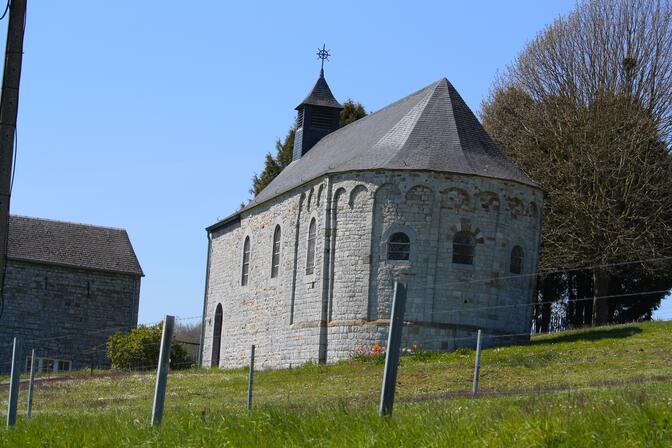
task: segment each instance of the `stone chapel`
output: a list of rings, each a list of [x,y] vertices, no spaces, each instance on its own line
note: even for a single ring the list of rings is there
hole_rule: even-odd
[[[262,368],[284,368],[308,362],[331,362],[351,357],[358,348],[386,344],[394,280],[402,280],[408,285],[403,342],[423,350],[446,351],[462,346],[473,346],[476,330],[483,330],[486,345],[506,344],[529,339],[535,276],[539,251],[542,199],[541,189],[497,147],[451,83],[445,77],[339,130],[340,103],[334,97],[322,72],[308,96],[297,106],[297,130],[292,163],[244,208],[207,228],[208,254],[204,303],[201,363],[205,366],[232,368],[246,365],[251,344],[256,344],[256,364]]]

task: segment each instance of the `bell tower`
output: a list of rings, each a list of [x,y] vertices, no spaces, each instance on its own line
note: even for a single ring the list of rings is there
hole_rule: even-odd
[[[296,107],[297,113],[297,128],[293,151],[293,160],[298,160],[310,150],[320,139],[339,128],[340,111],[344,108],[334,97],[324,77],[324,62],[330,55],[323,44],[323,48],[318,50],[317,56],[321,61],[320,77],[306,98]]]

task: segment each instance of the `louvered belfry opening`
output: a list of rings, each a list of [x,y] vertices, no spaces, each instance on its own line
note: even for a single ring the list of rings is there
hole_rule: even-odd
[[[330,133],[338,129],[339,127],[340,112],[342,108],[341,104],[335,99],[323,75],[322,71],[320,77],[311,91],[297,108],[297,128],[294,145],[293,159],[298,160],[310,150],[317,142]]]

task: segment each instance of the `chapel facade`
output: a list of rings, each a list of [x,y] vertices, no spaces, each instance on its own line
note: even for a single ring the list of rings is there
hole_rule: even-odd
[[[341,109],[321,72],[319,80],[297,109],[297,128],[293,162],[243,209],[207,228],[209,244],[204,304],[201,365],[234,368],[246,365],[251,344],[256,344],[256,364],[263,368],[284,368],[308,362],[332,362],[350,357],[360,349],[386,344],[394,281],[401,281],[408,285],[403,343],[425,350],[447,351],[462,346],[473,346],[477,330],[482,329],[486,346],[529,340],[535,275],[540,239],[542,192],[532,180],[502,154],[449,81],[444,78],[364,118],[338,130],[338,115]]]

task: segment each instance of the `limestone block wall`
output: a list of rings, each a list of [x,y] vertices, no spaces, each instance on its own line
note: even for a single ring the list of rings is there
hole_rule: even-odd
[[[114,331],[127,331],[137,325],[140,287],[140,277],[129,275],[10,260],[6,274],[4,311],[0,323],[0,373],[6,373],[10,370],[11,346],[14,336],[21,336],[27,356],[34,347],[38,357],[71,361],[73,369],[89,367],[93,355],[95,365],[108,366],[105,344]],[[91,348],[98,346],[92,353]]]
[[[369,347],[375,342],[385,345],[394,280],[404,281],[408,286],[404,342],[429,350],[450,350],[463,345],[472,345],[477,328],[484,329],[489,345],[525,339],[530,326],[534,275],[537,263],[542,195],[538,189],[508,181],[443,173],[398,171],[370,171],[337,174],[323,177],[241,214],[240,222],[213,233],[205,322],[204,365],[213,365],[214,311],[221,304],[223,313],[219,366],[234,367],[246,364],[250,345],[256,344],[259,367],[285,367],[311,361],[334,361],[349,357],[360,347]],[[473,264],[453,264],[453,238],[457,232],[468,232],[475,240]],[[411,239],[410,260],[387,260],[387,240],[394,232],[403,232]],[[274,228],[282,228],[281,267],[278,278],[270,278]],[[249,284],[241,287],[242,246],[247,235],[252,242]],[[314,272],[307,274],[308,227],[314,219],[317,229]],[[510,274],[511,251],[515,245],[523,249],[523,275]]]
[[[368,278],[368,294],[350,302],[356,304],[336,311],[339,300],[347,291],[334,290],[334,307],[329,324],[329,361],[350,357],[358,346],[369,347],[376,342],[385,345],[394,281],[404,281],[408,287],[404,343],[428,350],[451,350],[460,346],[473,345],[477,328],[483,329],[487,345],[525,340],[530,327],[532,309],[530,305],[534,288],[534,276],[526,275],[535,272],[537,263],[542,195],[539,190],[515,183],[486,178],[434,173],[397,172],[344,173],[334,177],[333,188],[345,197],[350,190],[367,189],[367,217],[351,221],[338,221],[336,252],[334,264],[335,278],[344,277],[343,283],[353,290],[356,280]],[[459,231],[471,232],[476,242],[473,265],[453,264],[453,237]],[[387,261],[387,241],[391,233],[405,232],[411,239],[410,259],[406,261]],[[524,254],[522,276],[509,273],[511,252],[515,245],[521,246]],[[360,237],[360,242],[350,242],[349,254],[339,254],[338,237],[353,232]],[[351,260],[370,260],[368,270],[363,270]],[[367,315],[360,309],[366,299]]]
[[[229,367],[245,365],[251,344],[257,345],[256,354],[258,367],[285,367],[319,359],[320,335],[320,322],[323,318],[325,227],[328,182],[324,179],[261,205],[243,214],[239,223],[223,228],[212,235],[209,277],[204,325],[203,364],[207,366],[219,365]],[[314,219],[316,223],[315,255],[313,274],[306,273],[309,222]],[[280,252],[280,267],[277,277],[271,278],[271,266],[273,251],[273,236],[277,225],[281,229]],[[213,356],[213,340],[218,336],[215,332],[215,311],[220,304],[223,312],[219,363]],[[243,246],[247,236],[251,242],[249,277],[247,285],[241,285]]]

